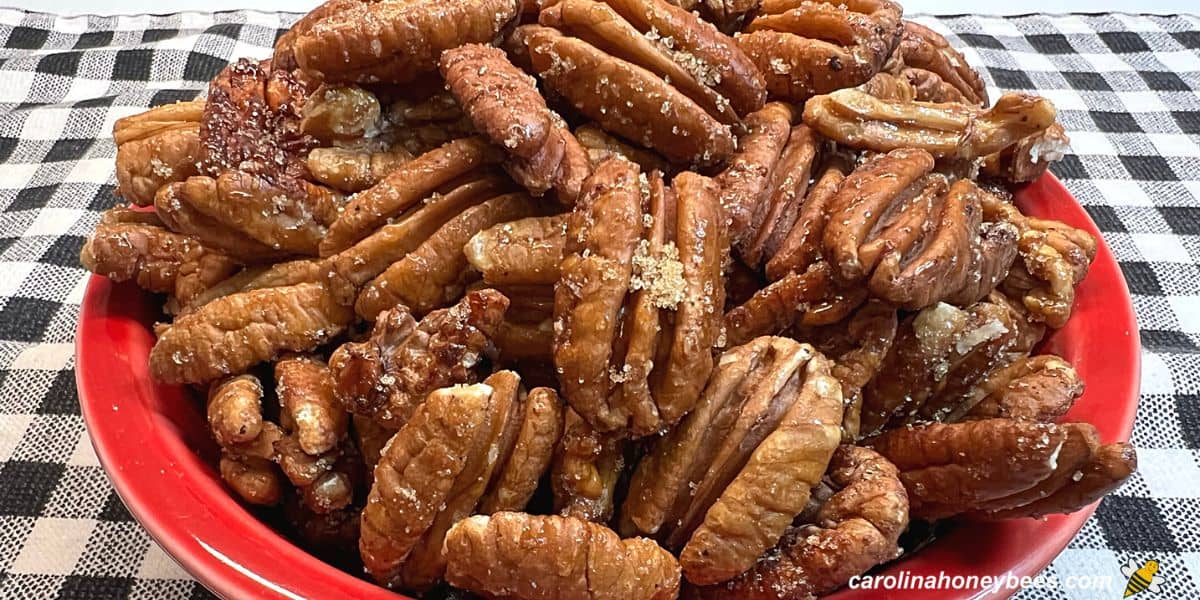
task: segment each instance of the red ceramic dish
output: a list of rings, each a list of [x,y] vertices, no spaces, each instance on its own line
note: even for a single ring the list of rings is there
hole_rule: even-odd
[[[113,285],[107,278],[91,277],[82,305],[76,350],[77,380],[82,410],[96,453],[130,512],[171,556],[206,586],[224,598],[398,598],[393,593],[327,565],[298,548],[251,515],[224,487],[214,467],[216,462],[201,406],[181,388],[156,384],[148,375],[147,358],[154,339],[151,326],[159,311],[155,298],[130,284]],[[1068,325],[1048,339],[1044,348],[1071,361],[1087,384],[1087,390],[1066,418],[1094,423],[1104,442],[1129,439],[1138,398],[1140,370],[1140,344],[1128,290],[1112,253],[1102,242],[1087,279],[1079,286],[1075,311]],[[1069,515],[958,527],[925,549],[882,570],[882,574],[990,576],[1035,576],[1069,543],[1095,507]],[[1017,193],[1017,202],[1028,214],[1056,219],[1099,235],[1094,224],[1057,179],[1048,175]],[[923,597],[950,599],[1009,596],[1014,588],[923,591]],[[909,597],[912,591],[842,590],[837,598]]]

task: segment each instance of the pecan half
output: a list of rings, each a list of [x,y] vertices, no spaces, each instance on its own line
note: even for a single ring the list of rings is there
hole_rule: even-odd
[[[867,448],[843,445],[834,453],[829,465],[827,479],[836,492],[820,506],[813,522],[791,527],[778,545],[757,562],[751,570],[724,584],[699,590],[698,597],[750,599],[805,599],[828,593],[846,584],[852,577],[899,555],[898,538],[908,525],[908,499],[895,466],[877,453]]]
[[[122,118],[115,122],[113,129],[114,140],[117,145],[116,167],[117,187],[114,193],[132,203],[143,206],[152,204],[157,191],[166,184],[182,180],[199,173],[200,149],[200,117],[205,105],[203,99],[159,106],[133,116]]]
[[[633,146],[614,136],[609,134],[597,125],[593,123],[587,123],[575,129],[575,135],[588,154],[590,163],[594,167],[613,157],[623,158],[639,165],[643,172],[659,171],[665,173],[670,172],[670,165],[662,156],[650,150]]]
[[[316,89],[304,103],[302,112],[301,131],[324,144],[344,143],[361,140],[379,135],[382,124],[382,108],[378,98],[368,90],[352,85],[322,85]]]
[[[540,195],[553,187],[561,203],[572,204],[578,195],[581,184],[591,171],[587,153],[559,116],[548,108],[532,77],[511,65],[502,49],[470,43],[444,52],[439,66],[450,91],[478,129],[512,155],[507,171],[533,194]]]
[[[88,238],[80,252],[80,263],[85,269],[119,282],[132,280],[140,287],[152,292],[171,294],[178,302],[186,303],[232,274],[237,268],[236,262],[221,251],[207,246],[198,239],[172,232],[158,224],[139,222],[142,218],[132,211],[121,209],[113,209],[105,212],[95,230]]]
[[[494,285],[551,285],[558,281],[560,264],[566,240],[567,214],[544,217],[531,217],[498,224],[476,233],[462,249],[471,266],[480,273],[486,283]]]
[[[596,431],[573,410],[569,408],[565,411],[562,437],[558,443],[551,472],[551,482],[554,498],[554,509],[559,515],[600,523],[607,523],[613,517],[616,487],[626,464],[622,440]]]
[[[322,10],[319,16],[296,30],[289,41],[297,65],[308,73],[327,81],[379,82],[406,83],[437,68],[437,62],[443,51],[469,43],[484,43],[493,39],[518,12],[519,4],[516,0],[392,0],[347,2],[334,0],[332,10]]]
[[[391,429],[400,428],[432,390],[451,385],[477,382],[486,356],[494,353],[490,339],[508,307],[509,300],[494,289],[467,293],[454,307],[432,311],[418,323],[404,305],[380,313],[368,341],[345,343],[332,354],[330,364],[336,383],[338,397],[348,411],[372,418]]]
[[[881,71],[865,83],[857,87],[864,92],[882,100],[909,101],[916,100],[929,101],[951,101],[949,100],[935,100],[922,95],[920,86],[916,82],[909,78]]]
[[[799,0],[764,0],[759,11],[737,38],[738,45],[747,53],[765,76],[768,91],[774,97],[800,103],[812,96],[862,84],[878,72],[894,49],[900,34],[902,7],[888,0],[855,0],[846,4],[829,1],[806,2]]]
[[[1051,163],[1061,160],[1070,149],[1070,140],[1061,124],[1057,122],[1044,131],[1024,138],[999,153],[986,157],[982,166],[982,173],[988,176],[1002,179],[1009,182],[1018,183],[1033,181],[1045,173]]]
[[[1039,133],[1054,124],[1056,112],[1053,104],[1041,97],[1018,93],[1009,93],[1000,97],[994,106],[985,110],[968,104],[887,101],[876,98],[861,90],[849,88],[810,98],[805,104],[804,122],[830,139],[855,149],[885,152],[902,148],[911,148],[924,150],[936,156],[971,160],[999,152],[1021,139]]]
[[[401,165],[413,158],[412,154],[399,146],[377,151],[330,147],[313,149],[307,156],[306,165],[314,180],[337,190],[348,193],[361,191],[373,186]]]
[[[978,384],[978,395],[983,398],[967,411],[967,418],[991,418],[998,417],[1022,419],[1044,422],[1054,422],[1064,415],[1084,392],[1084,384],[1072,366],[1057,356],[1048,355],[1020,358],[990,374],[987,378]]]
[[[247,503],[259,505],[275,505],[283,497],[284,481],[275,463],[274,443],[284,434],[277,425],[264,421],[262,417],[262,386],[258,379],[248,374],[213,384],[210,389],[207,404],[207,418],[211,432],[221,449],[219,471],[224,481]]]
[[[331,450],[347,432],[348,417],[335,395],[333,377],[327,364],[317,357],[300,355],[286,358],[275,364],[276,390],[284,414],[294,425],[298,445],[306,454],[317,455]]]
[[[445,578],[454,586],[487,596],[534,600],[558,598],[574,598],[590,600],[665,600],[677,597],[679,589],[679,566],[674,557],[650,540],[639,538],[623,540],[606,527],[575,518],[514,513],[499,513],[489,517],[477,516],[460,521],[446,534],[445,551],[448,565]]]
[[[963,55],[950,45],[943,36],[927,27],[912,21],[904,21],[902,33],[898,50],[906,66],[914,70],[924,71],[933,75],[956,91],[966,103],[983,106],[988,103],[986,86],[980,74],[970,66]],[[943,100],[929,99],[937,103]]]

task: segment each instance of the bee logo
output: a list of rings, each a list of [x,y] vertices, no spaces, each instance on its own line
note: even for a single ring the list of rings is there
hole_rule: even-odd
[[[1148,560],[1139,568],[1131,558],[1126,564],[1120,568],[1121,573],[1129,579],[1124,591],[1124,599],[1147,590],[1154,594],[1161,593],[1160,584],[1164,579],[1156,574],[1159,569],[1159,563],[1154,560]]]

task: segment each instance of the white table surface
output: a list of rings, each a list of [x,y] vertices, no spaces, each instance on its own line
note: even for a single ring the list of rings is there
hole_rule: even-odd
[[[1122,12],[1161,14],[1184,13],[1200,13],[1200,0],[960,0],[956,2],[941,0],[902,0],[907,12],[913,14],[1017,14],[1044,12],[1052,13],[1085,12],[1092,13],[1117,11]],[[70,15],[77,14],[104,14],[166,13],[192,10],[209,12],[222,10],[243,9],[302,12],[319,4],[319,0],[159,0],[151,2],[143,0],[60,0],[49,2],[45,0],[0,0],[0,6],[4,6]]]

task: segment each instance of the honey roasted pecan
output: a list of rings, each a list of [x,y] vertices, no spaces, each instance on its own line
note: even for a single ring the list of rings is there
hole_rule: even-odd
[[[477,382],[488,355],[495,353],[490,340],[509,305],[508,299],[495,290],[482,290],[469,293],[453,307],[432,311],[418,323],[407,308],[401,305],[380,314],[368,340],[345,344],[336,350],[330,360],[339,398],[347,410],[373,419],[394,430],[402,426],[431,391],[450,385]]]
[[[492,142],[504,148],[512,157],[507,165],[509,173],[533,194],[539,195],[554,188],[560,201],[570,205],[578,195],[581,184],[591,171],[587,153],[559,116],[548,108],[533,79],[510,63],[502,50],[485,45],[469,44],[444,52],[440,62],[441,71],[451,92],[478,129],[489,137]]]
[[[1054,124],[1056,112],[1053,104],[1041,97],[1018,93],[1009,93],[1000,97],[994,106],[986,110],[969,104],[891,101],[877,98],[859,89],[847,88],[811,98],[805,103],[804,122],[828,138],[855,149],[883,152],[905,148],[925,150],[935,156],[971,160],[999,152],[1020,140],[1043,131]]]
[[[133,281],[140,287],[152,292],[170,294],[177,302],[186,303],[236,271],[236,262],[221,251],[207,246],[198,239],[172,232],[164,227],[153,213],[140,213],[126,209],[111,209],[103,214],[100,223],[88,238],[80,252],[80,263],[85,269],[117,281]]]
[[[596,431],[573,410],[568,408],[565,412],[563,431],[556,450],[551,472],[551,484],[554,496],[554,509],[560,515],[598,523],[608,523],[614,514],[616,487],[626,465],[623,440]]]
[[[414,157],[404,148],[394,147],[378,151],[328,147],[330,148],[314,148],[307,156],[306,165],[311,175],[316,181],[340,191],[348,193],[357,192],[372,187],[401,165]]]
[[[1055,422],[1068,411],[1084,390],[1084,384],[1072,366],[1061,358],[1051,355],[1022,357],[995,371],[978,384],[978,402],[970,402],[966,415],[969,419],[999,417],[1048,422]]]
[[[528,400],[520,386],[520,379],[514,372],[499,371],[480,384],[439,389],[433,392],[383,450],[362,520],[360,550],[366,570],[380,583],[425,591],[440,579],[447,563],[442,553],[443,540],[452,524],[473,514],[481,504],[495,510],[522,510],[542,472],[532,467],[547,465],[554,444],[547,434],[554,434],[553,419],[562,418],[553,408],[553,391],[539,391],[537,401]]]
[[[498,224],[476,233],[462,249],[467,260],[473,268],[481,274],[484,282],[494,285],[551,285],[558,281],[560,265],[565,244],[567,215],[556,215],[545,217],[531,217]]]
[[[900,35],[902,9],[899,4],[886,0],[856,0],[849,2],[785,0],[764,0],[758,12],[737,38],[738,45],[747,53],[765,76],[767,88],[773,98],[801,102],[814,95],[863,84],[879,71],[893,51]]]
[[[885,100],[910,101],[914,100],[935,101],[945,101],[943,100],[931,100],[920,95],[915,83],[908,78],[881,71],[865,83],[857,87],[862,91],[875,97]]]
[[[286,42],[298,66],[306,72],[324,81],[335,81],[407,83],[423,74],[435,71],[442,52],[468,43],[484,43],[494,39],[504,26],[518,14],[518,0],[404,0],[358,1],[333,0],[317,10],[317,16],[299,24]]]
[[[666,600],[677,597],[679,589],[679,565],[675,558],[652,541],[641,538],[622,539],[606,527],[577,518],[506,512],[487,516],[476,516],[459,521],[446,535],[445,552],[448,563],[446,578],[454,586],[488,597],[533,600],[564,598],[587,600]]]
[[[381,105],[377,97],[369,91],[354,85],[321,85],[307,98],[303,106],[300,127],[302,132],[315,138],[324,144],[345,143],[377,136],[383,123]]]
[[[701,588],[695,596],[702,598],[715,598],[800,600],[826,594],[846,584],[853,577],[896,557],[901,552],[896,541],[908,525],[908,499],[895,466],[877,453],[867,448],[843,444],[833,455],[826,478],[835,492],[820,507],[812,522],[794,526],[785,533],[778,545],[758,561],[751,570],[726,583],[708,588]]]
[[[460,298],[467,283],[477,275],[469,266],[463,247],[478,233],[487,227],[536,214],[538,208],[524,192],[498,196],[466,209],[445,223],[418,247],[387,269],[363,288],[356,303],[356,311],[366,320],[373,321],[379,313],[398,304],[404,304],[418,316],[451,304]]]
[[[316,357],[300,355],[286,358],[275,364],[276,390],[283,413],[293,423],[299,447],[307,454],[318,455],[331,450],[347,434],[348,416],[336,399],[332,374],[325,362]]]
[[[1044,131],[1022,139],[1015,144],[996,154],[986,157],[982,166],[982,174],[1015,183],[1030,182],[1044,174],[1051,163],[1062,160],[1070,149],[1070,140],[1061,124],[1057,122]]]
[[[568,219],[566,247],[555,302],[555,361],[565,399],[587,422],[601,432],[628,430],[634,437],[654,433],[675,422],[690,409],[703,382],[698,376],[711,370],[711,350],[718,338],[724,289],[720,271],[726,245],[723,217],[717,198],[717,186],[709,179],[689,172],[678,176],[669,190],[657,175],[641,181],[636,164],[613,158],[599,166],[586,184],[576,209]]]
[[[831,363],[810,347],[785,338],[764,337],[723,353],[694,410],[676,427],[652,446],[635,471],[621,513],[621,531],[627,535],[641,532],[664,541],[667,548],[682,549],[681,562],[689,581],[703,585],[725,581],[750,568],[761,554],[772,547],[809,500],[809,489],[819,481],[841,437],[842,399],[839,385],[830,373]]]
[[[248,504],[271,505],[278,503],[283,495],[284,481],[275,463],[274,443],[284,434],[277,425],[262,420],[262,386],[258,379],[249,375],[241,375],[213,385],[209,392],[207,407],[207,418],[211,432],[221,449],[220,473],[224,481]]]
[[[919,94],[917,99],[934,102],[956,101],[984,107],[988,102],[987,89],[982,77],[966,60],[958,50],[952,47],[942,35],[924,25],[911,21],[905,21],[898,51],[906,68],[903,73],[919,90],[940,84],[948,86],[953,92],[939,91],[935,94]]]
[[[688,11],[661,0],[563,0],[543,10],[538,18],[542,27],[529,27],[521,32],[532,66],[547,86],[566,98],[574,107],[604,128],[641,145],[655,149],[674,162],[709,164],[720,162],[734,151],[734,139],[729,126],[761,106],[766,97],[761,74],[732,40]]]
[[[665,173],[670,172],[670,165],[665,159],[653,151],[633,146],[606,132],[598,126],[592,123],[587,123],[577,128],[574,133],[576,137],[587,152],[590,162],[593,167],[597,166],[610,158],[617,157],[623,158],[639,165],[643,172],[659,171]]]
[[[117,120],[113,128],[114,141],[117,145],[116,169],[117,187],[115,194],[137,205],[148,205],[153,203],[156,192],[164,185],[198,174],[200,157],[200,117],[205,105],[203,99],[155,107],[145,112]]]

